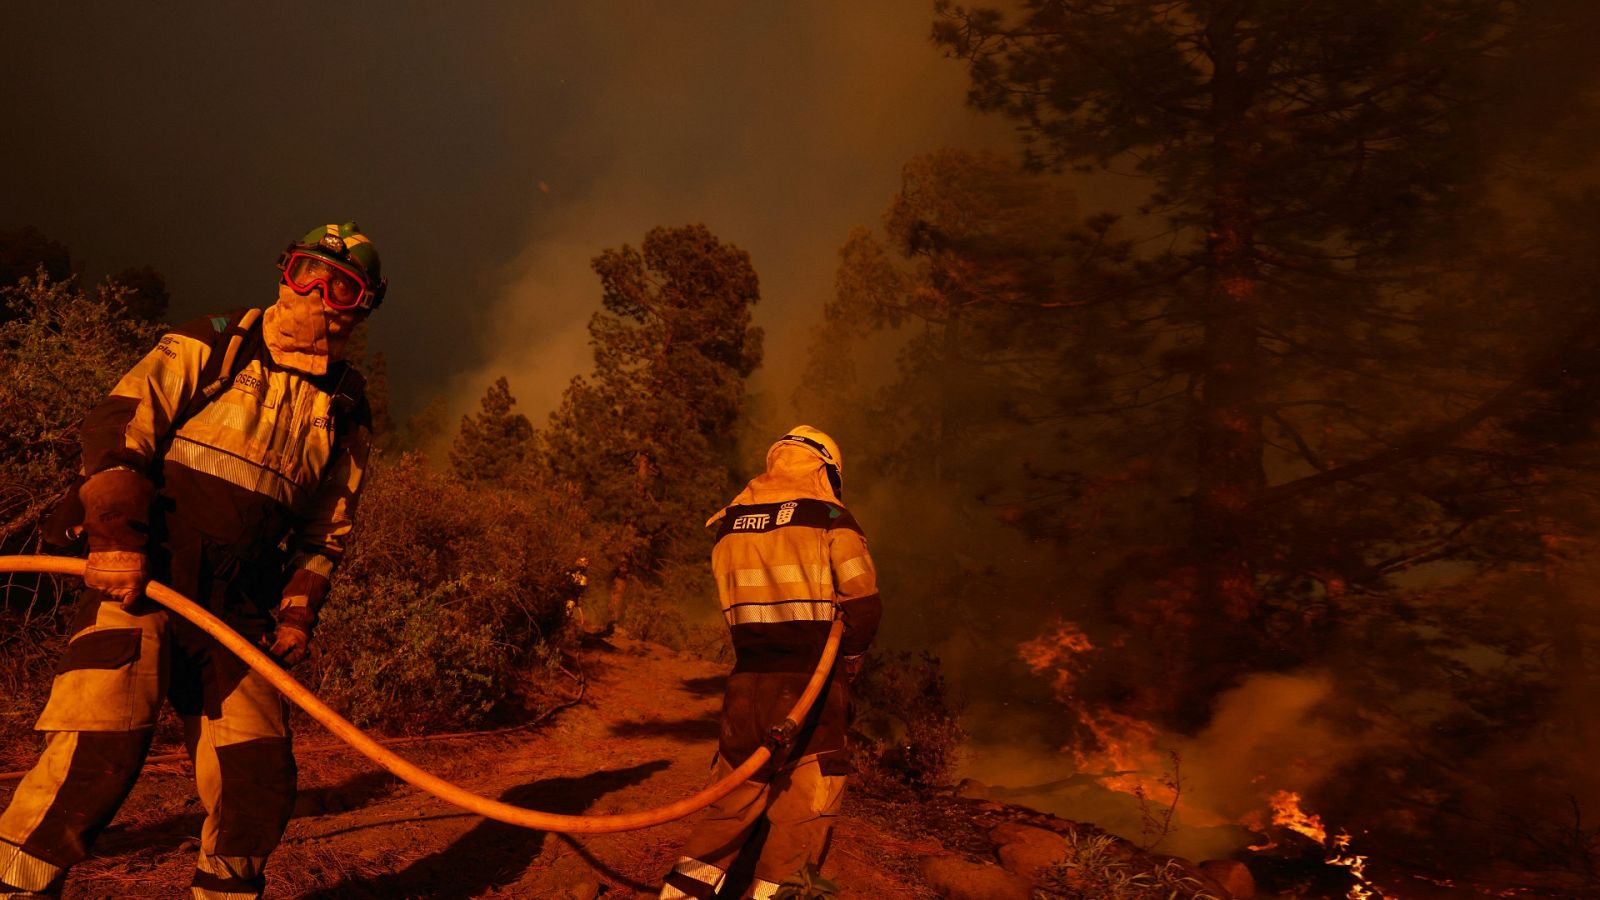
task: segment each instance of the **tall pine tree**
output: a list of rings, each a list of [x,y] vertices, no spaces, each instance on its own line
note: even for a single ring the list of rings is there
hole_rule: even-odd
[[[623,560],[626,577],[656,577],[675,562],[703,569],[709,546],[701,525],[730,495],[736,465],[735,436],[746,402],[745,380],[760,364],[762,333],[752,322],[752,306],[759,300],[759,280],[746,252],[717,238],[703,225],[651,229],[637,249],[629,245],[603,251],[591,264],[601,280],[603,309],[589,323],[595,366],[592,375],[575,377],[541,437],[543,458],[551,472],[581,488],[599,519],[626,527],[635,537]]]
[[[1062,645],[1053,675],[1070,707],[1094,706],[1192,732],[1209,722],[1215,698],[1249,672],[1335,671],[1339,690],[1322,709],[1346,732],[1398,743],[1353,764],[1317,801],[1391,837],[1425,841],[1446,815],[1454,829],[1477,828],[1521,804],[1568,790],[1592,806],[1600,797],[1582,759],[1528,758],[1560,731],[1595,734],[1596,720],[1571,690],[1595,683],[1596,613],[1570,597],[1572,579],[1593,557],[1580,535],[1596,520],[1591,459],[1600,395],[1600,324],[1593,271],[1594,195],[1549,200],[1577,178],[1539,140],[1590,109],[1594,72],[1571,17],[1575,5],[1446,0],[1341,3],[1036,0],[1014,14],[942,4],[935,38],[970,64],[973,103],[1017,122],[1032,166],[1041,170],[1102,169],[1143,179],[1162,240],[1115,290],[1083,306],[1061,306],[1077,277],[1025,295],[1008,315],[1018,321],[1055,314],[1060,381],[1045,405],[1056,444],[1004,506],[1034,535],[1058,540],[1073,560],[1098,557],[1101,569],[1068,569],[1062,614],[1087,622],[1092,651]],[[953,266],[1012,268],[1001,256],[953,247]],[[1542,79],[1504,105],[1515,72],[1558,71],[1572,80]],[[1387,802],[1406,807],[1411,833],[1375,814]],[[917,255],[901,250],[896,266],[919,265]]]
[[[1378,584],[1463,523],[1416,489],[1385,502],[1412,526],[1381,540],[1346,542],[1328,530],[1330,518],[1348,520],[1347,495],[1325,489],[1364,478],[1414,474],[1405,465],[1450,450],[1477,420],[1462,412],[1462,396],[1490,397],[1515,367],[1530,365],[1526,346],[1496,339],[1507,318],[1490,297],[1449,290],[1447,271],[1425,256],[1426,236],[1456,232],[1454,222],[1471,218],[1482,171],[1474,128],[1488,59],[1518,35],[1517,6],[1492,0],[1371,0],[1335,5],[1285,1],[1151,4],[1126,0],[1034,0],[1017,15],[940,3],[935,39],[970,65],[972,103],[1015,120],[1036,169],[1105,168],[1146,179],[1149,213],[1166,219],[1172,251],[1160,272],[1161,307],[1136,325],[1162,330],[1143,355],[1130,354],[1132,378],[1161,375],[1168,390],[1152,402],[1169,428],[1158,457],[1183,471],[1186,537],[1164,560],[1136,559],[1128,574],[1164,564],[1171,576],[1164,588],[1120,607],[1160,629],[1179,624],[1177,641],[1193,640],[1152,700],[1192,728],[1205,720],[1211,696],[1262,660],[1295,659],[1356,579]]]

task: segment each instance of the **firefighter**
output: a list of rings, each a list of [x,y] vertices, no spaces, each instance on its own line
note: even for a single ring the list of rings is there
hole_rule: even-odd
[[[819,867],[844,788],[848,767],[845,741],[850,684],[876,631],[881,614],[875,571],[861,527],[843,505],[842,461],[837,443],[816,428],[797,426],[770,447],[764,472],[706,524],[718,528],[712,563],[724,617],[730,628],[737,659],[724,696],[715,778],[723,778],[757,749],[798,700],[813,672],[836,614],[846,622],[840,657],[818,703],[789,746],[778,748],[766,769],[710,807],[683,849],[661,892],[661,898],[711,898],[723,886],[730,865],[752,839],[763,816],[770,828],[759,851],[749,897],[774,897],[781,882],[808,866]]]
[[[191,889],[195,898],[248,898],[263,891],[265,860],[280,840],[293,808],[297,781],[284,700],[268,682],[196,626],[143,596],[146,581],[155,577],[200,603],[288,667],[305,657],[331,577],[345,550],[368,456],[370,418],[359,373],[341,358],[352,331],[382,301],[386,286],[375,247],[354,222],[316,228],[282,253],[276,302],[267,309],[201,318],[169,333],[89,412],[82,425],[82,529],[89,543],[85,585],[38,729],[45,734],[45,750],[0,817],[0,897],[58,896],[68,868],[83,858],[129,792],[144,761],[164,696],[181,718],[205,816]]]

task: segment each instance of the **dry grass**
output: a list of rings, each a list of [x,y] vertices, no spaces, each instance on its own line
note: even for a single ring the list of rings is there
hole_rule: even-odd
[[[273,854],[267,875],[266,896],[285,897],[299,896],[330,884],[348,884],[373,879],[402,869],[427,854],[411,846],[370,844],[354,852],[345,847],[310,840],[285,843]]]

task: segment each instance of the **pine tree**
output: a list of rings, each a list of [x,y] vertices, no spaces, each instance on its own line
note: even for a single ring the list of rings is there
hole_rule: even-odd
[[[463,416],[458,433],[452,445],[449,456],[453,472],[463,481],[501,481],[528,464],[532,455],[534,429],[526,416],[511,411],[516,402],[510,391],[506,377],[501,376],[488,389],[480,402],[480,411],[473,417]]]
[[[429,454],[443,450],[449,437],[449,417],[447,404],[443,397],[435,396],[407,417],[404,426],[401,444],[407,451]]]
[[[386,355],[382,352],[370,353],[370,320],[362,320],[351,333],[344,350],[344,359],[365,377],[365,395],[370,412],[371,424],[371,442],[374,449],[381,452],[394,449],[399,443],[399,434],[390,409],[390,390]]]
[[[1211,697],[1253,664],[1290,661],[1314,643],[1330,612],[1351,601],[1350,586],[1382,590],[1390,576],[1439,552],[1471,553],[1452,538],[1477,515],[1439,497],[1465,497],[1466,475],[1453,486],[1429,468],[1464,451],[1491,471],[1476,426],[1507,415],[1522,393],[1519,372],[1548,367],[1532,338],[1493,295],[1462,290],[1461,248],[1430,245],[1432,236],[1461,236],[1460,221],[1479,225],[1475,250],[1492,245],[1493,215],[1474,203],[1483,196],[1482,108],[1491,58],[1525,37],[1520,7],[1491,0],[1369,0],[1333,5],[1292,1],[1151,4],[1126,0],[1034,0],[1017,14],[939,3],[935,39],[969,64],[972,103],[1017,122],[1030,165],[1041,170],[1104,168],[1145,179],[1148,214],[1165,218],[1172,250],[1147,286],[1161,302],[1144,320],[1125,315],[1127,329],[1161,335],[1125,357],[1124,378],[1101,383],[1107,401],[1141,378],[1162,389],[1141,406],[1167,433],[1146,461],[1181,479],[1183,540],[1154,558],[1131,558],[1127,576],[1105,597],[1121,615],[1176,631],[1185,665],[1163,665],[1162,703],[1191,727],[1204,721]],[[1392,531],[1381,537],[1350,500],[1370,506],[1377,495]],[[1073,499],[1082,472],[1055,475],[1057,496]],[[1153,593],[1130,588],[1158,568],[1168,572],[1166,585]],[[1255,647],[1256,663],[1246,662],[1240,646]],[[1462,396],[1484,400],[1463,411]],[[1396,492],[1372,494],[1378,481]]]
[[[761,360],[761,330],[751,324],[751,307],[759,300],[759,280],[746,252],[721,241],[703,225],[651,229],[638,249],[628,245],[603,251],[592,263],[601,280],[603,309],[590,322],[595,365],[593,375],[574,378],[541,438],[545,465],[560,478],[579,486],[600,519],[628,527],[636,539],[624,563],[630,575],[653,576],[674,560],[703,568],[708,545],[701,524],[729,497],[735,463],[735,433],[745,406],[745,381]]]
[[[390,408],[390,388],[386,354],[379,352],[372,355],[365,366],[366,384],[366,395],[371,412],[372,446],[379,451],[391,451],[399,444],[400,436]]]
[[[1338,688],[1321,709],[1344,733],[1393,736],[1395,744],[1347,766],[1319,804],[1342,821],[1415,842],[1448,828],[1456,846],[1488,845],[1490,822],[1566,792],[1597,802],[1584,757],[1532,756],[1559,732],[1593,736],[1597,720],[1575,693],[1593,686],[1597,615],[1569,594],[1594,558],[1582,536],[1597,520],[1592,462],[1600,403],[1600,296],[1592,246],[1600,218],[1594,192],[1561,195],[1585,176],[1543,139],[1592,117],[1593,70],[1581,6],[1456,0],[1338,4],[1036,0],[1013,14],[941,4],[936,38],[970,64],[973,103],[1015,120],[1036,170],[1104,169],[1143,179],[1166,253],[1150,241],[1120,290],[1057,314],[1062,379],[1053,397],[1040,391],[1059,453],[1030,460],[1032,479],[991,500],[1032,535],[1060,542],[1064,601],[1041,590],[1038,599],[1089,626],[1047,666],[1066,705],[1192,732],[1210,720],[1216,697],[1250,672],[1334,671]],[[1072,291],[1072,278],[1031,295],[1009,315],[1026,322]],[[1518,71],[1560,72],[1504,103]],[[956,261],[979,270],[1007,267],[996,253],[962,254]],[[914,271],[919,259],[895,246],[893,266]],[[1397,834],[1395,806],[1419,825]],[[1098,571],[1075,565],[1090,555],[1108,561]],[[1094,747],[1088,728],[1074,746]]]

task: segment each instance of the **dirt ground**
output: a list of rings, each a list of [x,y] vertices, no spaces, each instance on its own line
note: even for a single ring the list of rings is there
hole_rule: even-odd
[[[572,837],[513,828],[464,813],[398,781],[353,752],[333,749],[326,733],[299,735],[300,797],[283,844],[271,858],[268,896],[316,898],[489,897],[616,898],[653,896],[698,816],[638,833]],[[614,636],[583,651],[588,689],[583,701],[536,729],[483,738],[430,741],[405,745],[399,752],[421,765],[486,796],[529,807],[570,814],[624,812],[671,802],[702,788],[709,780],[725,666],[681,656],[657,646]],[[188,884],[203,811],[194,795],[188,763],[150,764],[117,819],[101,837],[91,858],[72,870],[66,898],[174,897]],[[892,834],[880,826],[881,809],[862,815],[860,804],[848,800],[823,871],[842,885],[844,898],[910,898],[934,896],[915,874],[917,857],[943,850],[935,837]],[[0,804],[9,798],[13,782],[0,784]]]

